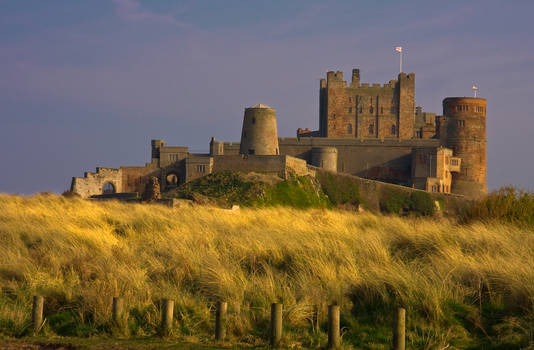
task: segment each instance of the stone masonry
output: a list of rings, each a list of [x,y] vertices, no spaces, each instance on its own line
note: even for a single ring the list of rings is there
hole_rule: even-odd
[[[96,172],[73,178],[70,189],[85,198],[103,193],[105,185],[117,192],[142,192],[151,175],[158,178],[162,191],[211,173],[226,170],[271,173],[285,178],[293,174],[301,175],[312,174],[315,167],[433,192],[453,193],[474,197],[486,195],[486,100],[482,98],[450,97],[443,100],[443,115],[423,111],[415,102],[415,73],[400,73],[396,79],[384,84],[360,83],[360,69],[353,69],[350,84],[343,80],[343,73],[331,71],[319,83],[319,130],[298,128],[295,138],[278,138],[275,110],[261,103],[245,109],[240,142],[221,142],[212,137],[209,146],[209,153],[191,153],[186,146],[167,146],[164,140],[151,140],[151,162],[141,166],[129,166],[116,169],[98,168]]]

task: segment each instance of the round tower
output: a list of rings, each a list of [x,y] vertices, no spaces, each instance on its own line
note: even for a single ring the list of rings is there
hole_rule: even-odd
[[[446,146],[453,150],[453,156],[461,158],[460,172],[453,172],[452,192],[470,197],[480,197],[487,194],[486,175],[486,99],[482,98],[468,97],[451,97],[443,99],[443,114],[447,119]]]
[[[313,147],[311,151],[311,163],[313,166],[320,167],[326,170],[336,172],[337,170],[337,161],[338,155],[337,148],[333,147]]]
[[[257,104],[245,109],[240,147],[240,154],[263,155],[279,155],[279,149],[277,133],[276,116],[276,111],[268,106],[261,104]]]

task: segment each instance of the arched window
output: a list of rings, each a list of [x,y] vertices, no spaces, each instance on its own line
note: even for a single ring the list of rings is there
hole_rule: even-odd
[[[348,134],[352,134],[352,125],[353,124],[349,123],[347,128],[347,132]]]
[[[370,124],[369,127],[369,134],[372,135],[374,134],[374,124]]]
[[[396,135],[396,127],[397,126],[393,125],[391,127],[391,133],[392,135]]]

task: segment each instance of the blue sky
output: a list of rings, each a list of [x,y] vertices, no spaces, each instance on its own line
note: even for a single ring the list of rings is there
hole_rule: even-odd
[[[150,159],[149,143],[152,138],[163,138],[171,145],[187,145],[194,151],[207,151],[210,136],[227,141],[238,141],[244,107],[261,102],[277,109],[279,136],[294,136],[298,127],[318,128],[318,82],[327,70],[343,70],[348,78],[351,68],[360,68],[363,82],[386,82],[397,77],[398,59],[393,48],[399,45],[405,47],[404,70],[416,73],[416,102],[427,111],[441,113],[441,100],[448,96],[470,96],[473,80],[480,84],[480,95],[488,99],[488,184],[491,189],[510,184],[533,190],[534,166],[531,153],[534,148],[534,122],[530,103],[534,98],[534,26],[531,21],[534,1],[237,1],[47,0],[0,0],[0,160],[3,166],[0,178],[0,192],[29,194],[40,191],[62,191],[69,187],[71,176],[80,176],[98,166],[142,165]]]

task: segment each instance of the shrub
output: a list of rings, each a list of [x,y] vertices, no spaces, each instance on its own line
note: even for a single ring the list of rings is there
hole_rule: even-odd
[[[410,204],[410,210],[414,212],[419,215],[426,216],[430,216],[434,215],[435,211],[435,206],[434,201],[429,193],[418,191],[411,192],[409,206]]]
[[[382,193],[380,200],[380,208],[382,212],[393,214],[401,214],[409,208],[409,197],[408,192],[397,189],[384,189]]]
[[[358,183],[349,176],[337,175],[328,172],[317,170],[317,179],[319,182],[323,191],[328,197],[333,205],[341,205],[345,204],[358,205],[362,203],[362,201],[359,190]]]
[[[380,200],[380,208],[382,212],[393,214],[404,214],[410,212],[422,216],[430,216],[435,214],[435,207],[434,202],[430,194],[422,191],[411,191],[393,188],[383,189]]]
[[[500,220],[512,223],[521,226],[525,226],[530,228],[534,228],[534,193],[527,191],[518,189],[514,187],[504,187],[490,193],[487,197],[480,200],[474,201],[472,205],[464,210],[462,217],[464,221],[481,220]]]

